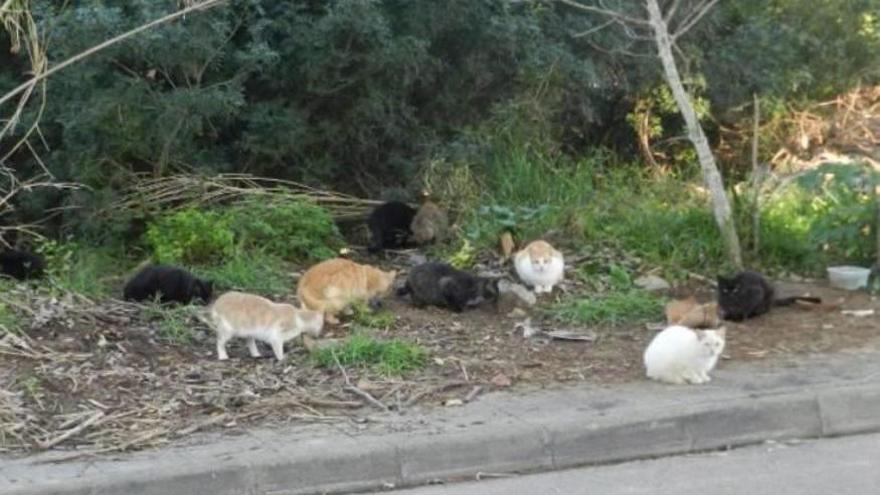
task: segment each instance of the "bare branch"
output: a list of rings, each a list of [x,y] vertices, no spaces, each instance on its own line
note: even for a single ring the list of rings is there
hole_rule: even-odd
[[[691,14],[678,28],[675,32],[670,35],[673,43],[677,41],[677,39],[688,31],[697,23],[717,4],[719,0],[703,0],[701,3]]]
[[[581,4],[580,2],[572,0],[557,0],[572,7],[580,9],[589,12],[595,13],[613,18],[625,22],[638,25],[648,26],[649,22],[647,20],[628,16],[607,8]]]
[[[579,33],[576,33],[572,35],[574,38],[578,38],[590,35],[595,33],[617,22],[616,19],[611,19],[600,25]]]
[[[664,18],[665,22],[669,25],[677,10],[680,5],[680,0],[674,0],[671,6],[666,14]]]

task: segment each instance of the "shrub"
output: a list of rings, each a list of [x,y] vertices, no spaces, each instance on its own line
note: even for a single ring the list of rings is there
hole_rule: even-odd
[[[192,270],[197,276],[211,280],[215,283],[215,292],[218,288],[239,290],[270,295],[283,293],[291,289],[290,278],[284,269],[283,260],[275,256],[259,251],[246,252],[237,252],[219,264],[204,266],[192,266]]]
[[[321,260],[333,257],[343,244],[338,228],[328,212],[319,206],[305,201],[275,200],[263,198],[246,199],[232,207],[229,211],[230,224],[237,237],[237,241],[241,247],[262,249],[291,261],[310,261]]]
[[[167,263],[208,264],[216,263],[232,253],[234,249],[234,234],[225,215],[217,212],[205,211],[190,208],[169,215],[150,225],[147,231],[147,240],[158,262]]]

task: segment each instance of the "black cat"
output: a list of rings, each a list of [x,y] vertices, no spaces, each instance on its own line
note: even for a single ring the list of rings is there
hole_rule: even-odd
[[[19,280],[24,280],[42,277],[44,273],[44,268],[45,264],[43,259],[40,255],[23,251],[10,249],[0,254],[0,267],[2,267],[2,273]]]
[[[188,304],[194,300],[199,299],[206,303],[210,301],[213,291],[213,282],[199,279],[183,269],[176,267],[157,265],[150,265],[138,272],[126,285],[124,289],[124,299],[128,300],[141,301],[154,298],[157,294],[163,303],[174,302]]]
[[[767,313],[773,306],[787,306],[799,301],[814,303],[821,303],[821,298],[800,296],[779,299],[775,298],[775,290],[771,283],[761,274],[753,271],[743,271],[730,278],[718,276],[718,287],[717,292],[719,309],[722,319],[734,321],[739,321]]]
[[[479,277],[457,269],[447,264],[435,262],[429,262],[417,266],[409,272],[405,285],[396,292],[401,296],[411,294],[412,303],[418,307],[432,305],[449,308],[457,312],[461,312],[465,309],[477,306],[487,301],[492,302],[497,302],[499,292],[498,287],[498,280]]]
[[[369,253],[377,253],[385,249],[406,247],[412,238],[411,224],[416,213],[415,209],[400,201],[392,201],[383,204],[374,209],[368,218],[368,222],[371,238],[368,248]]]

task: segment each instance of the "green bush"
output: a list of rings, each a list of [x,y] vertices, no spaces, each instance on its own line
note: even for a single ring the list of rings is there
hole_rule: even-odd
[[[761,257],[766,264],[800,272],[820,273],[827,264],[842,263],[869,264],[876,258],[876,209],[871,189],[877,178],[875,174],[868,175],[861,164],[826,164],[801,176],[792,185],[766,201],[762,210],[761,239]]]
[[[212,280],[215,284],[215,288],[231,289],[270,295],[278,294],[290,291],[293,287],[283,261],[278,257],[257,250],[246,252],[238,252],[225,259],[222,263],[209,265],[198,265],[190,267],[194,274],[205,279]]]
[[[253,198],[238,203],[228,211],[231,227],[235,234],[239,245],[248,249],[257,248],[292,261],[311,261],[322,260],[333,257],[343,244],[338,228],[327,211],[319,206],[305,201],[275,200],[264,198]]]
[[[146,235],[148,243],[152,249],[157,261],[161,263],[216,264],[234,252],[234,234],[225,215],[217,212],[205,211],[190,208],[169,215],[149,225]]]

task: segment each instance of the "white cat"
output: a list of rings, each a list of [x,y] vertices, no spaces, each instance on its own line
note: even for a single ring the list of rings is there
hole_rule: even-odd
[[[234,337],[247,337],[247,346],[252,357],[261,357],[255,341],[260,340],[270,344],[277,359],[281,361],[284,355],[283,344],[305,333],[317,338],[323,328],[324,320],[324,312],[299,309],[290,304],[275,303],[263,297],[234,291],[223,293],[214,303],[209,310],[209,320],[217,335],[217,352],[219,361],[229,359],[225,348],[227,341]]]
[[[644,361],[647,377],[657,380],[677,384],[691,383],[698,384],[710,381],[709,372],[714,368],[725,344],[725,327],[715,330],[695,330],[679,325],[673,325],[658,333],[648,346],[644,354]]]
[[[557,284],[563,279],[564,271],[564,259],[562,253],[553,248],[550,244],[542,240],[532,242],[515,254],[514,265],[519,278],[526,284],[534,287],[534,293],[552,292],[553,286]]]

